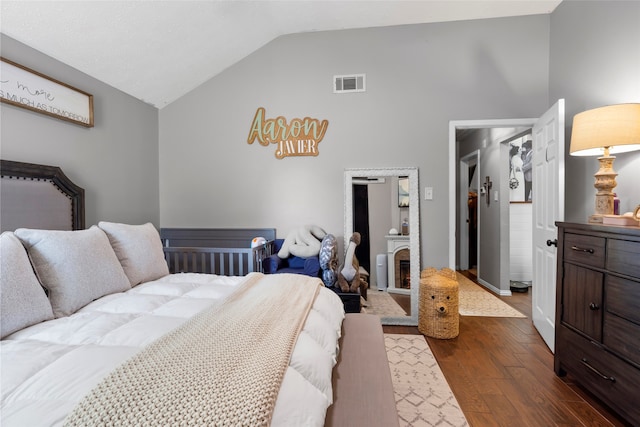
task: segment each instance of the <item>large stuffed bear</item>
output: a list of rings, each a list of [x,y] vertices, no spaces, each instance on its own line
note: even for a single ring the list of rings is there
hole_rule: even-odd
[[[319,227],[312,225],[307,225],[293,230],[288,234],[278,254],[281,259],[285,259],[292,255],[303,258],[308,258],[319,254],[321,246],[321,240],[326,236],[326,232]]]
[[[361,236],[359,232],[354,232],[350,239],[345,255],[344,264],[339,268],[337,279],[337,287],[340,288],[342,292],[357,292],[361,284],[359,268],[359,263],[355,255],[355,248],[360,244]]]

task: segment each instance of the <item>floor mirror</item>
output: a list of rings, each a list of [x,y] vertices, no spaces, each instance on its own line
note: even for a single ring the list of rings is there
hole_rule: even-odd
[[[366,255],[359,255],[364,261],[359,264],[368,266],[366,270],[369,283],[366,300],[363,301],[363,312],[378,314],[385,325],[409,325],[414,326],[418,324],[418,300],[420,269],[419,234],[419,196],[418,169],[414,167],[400,167],[398,168],[362,168],[346,169],[344,173],[344,244],[346,249],[355,230],[360,232]]]

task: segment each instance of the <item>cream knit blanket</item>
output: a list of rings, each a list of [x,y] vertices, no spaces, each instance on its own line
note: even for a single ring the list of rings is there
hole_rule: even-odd
[[[239,426],[264,426],[269,425],[279,390],[294,346],[321,284],[319,280],[300,275],[264,275],[252,272],[241,286],[222,304],[200,313],[175,330],[160,338],[111,373],[83,399],[65,421],[66,426],[129,425],[161,426],[178,425]]]

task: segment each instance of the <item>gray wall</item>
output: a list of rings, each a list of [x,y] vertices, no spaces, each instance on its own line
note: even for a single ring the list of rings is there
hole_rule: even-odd
[[[595,209],[594,173],[599,169],[596,157],[573,157],[569,155],[570,138],[573,116],[582,111],[606,105],[640,101],[640,1],[597,1],[581,2],[564,0],[551,16],[550,83],[549,96],[551,100],[566,98],[566,154],[565,158],[566,176],[566,187],[565,220],[584,222]],[[640,201],[640,152],[618,154],[613,168],[618,172],[616,191],[621,201],[621,211],[631,211]]]
[[[0,155],[2,159],[59,166],[71,180],[85,189],[86,203],[86,223],[88,227],[102,220],[131,223],[152,222],[159,226],[158,164],[158,109],[144,103],[6,36],[1,34],[1,53],[3,57],[92,94],[94,98],[95,127],[87,128],[7,104],[0,104],[1,134]]]
[[[434,201],[421,201],[422,266],[448,266],[448,121],[537,117],[559,98],[567,99],[567,151],[573,114],[587,109],[618,102],[637,102],[640,98],[640,56],[637,47],[640,40],[640,2],[578,2],[566,0],[550,15],[292,35],[279,38],[162,110],[157,110],[3,35],[2,55],[95,95],[96,128],[88,129],[1,103],[1,158],[58,165],[87,191],[87,224],[107,220],[137,223],[149,220],[162,226],[277,227],[281,237],[298,224],[317,223],[339,237],[343,228],[343,169],[349,167],[419,166],[421,193],[426,185],[434,187]],[[274,159],[274,148],[246,144],[250,124],[257,107],[266,107],[268,116],[328,118],[330,124],[318,157]],[[572,158],[566,154],[566,219],[582,221],[593,211],[593,174],[598,167],[595,158]],[[620,154],[615,164],[622,210],[631,210],[639,201],[640,153]],[[367,73],[367,93],[334,95],[330,89],[333,74]]]
[[[434,188],[434,201],[421,201],[421,251],[423,266],[448,267],[449,230],[448,193],[448,128],[449,120],[535,117],[548,107],[549,15],[301,34],[279,38],[160,111],[160,218],[162,226],[276,227],[281,237],[298,224],[315,223],[339,237],[343,229],[343,169],[354,167],[387,167],[418,166],[421,196],[426,185]],[[267,117],[310,117],[329,120],[329,128],[319,147],[319,157],[275,159],[273,147],[246,144],[250,124],[258,107],[266,107]],[[333,74],[367,73],[367,93],[337,95],[332,93]]]

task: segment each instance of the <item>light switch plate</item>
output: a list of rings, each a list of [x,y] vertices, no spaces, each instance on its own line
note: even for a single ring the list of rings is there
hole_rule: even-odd
[[[425,187],[425,200],[433,200],[433,187]]]

